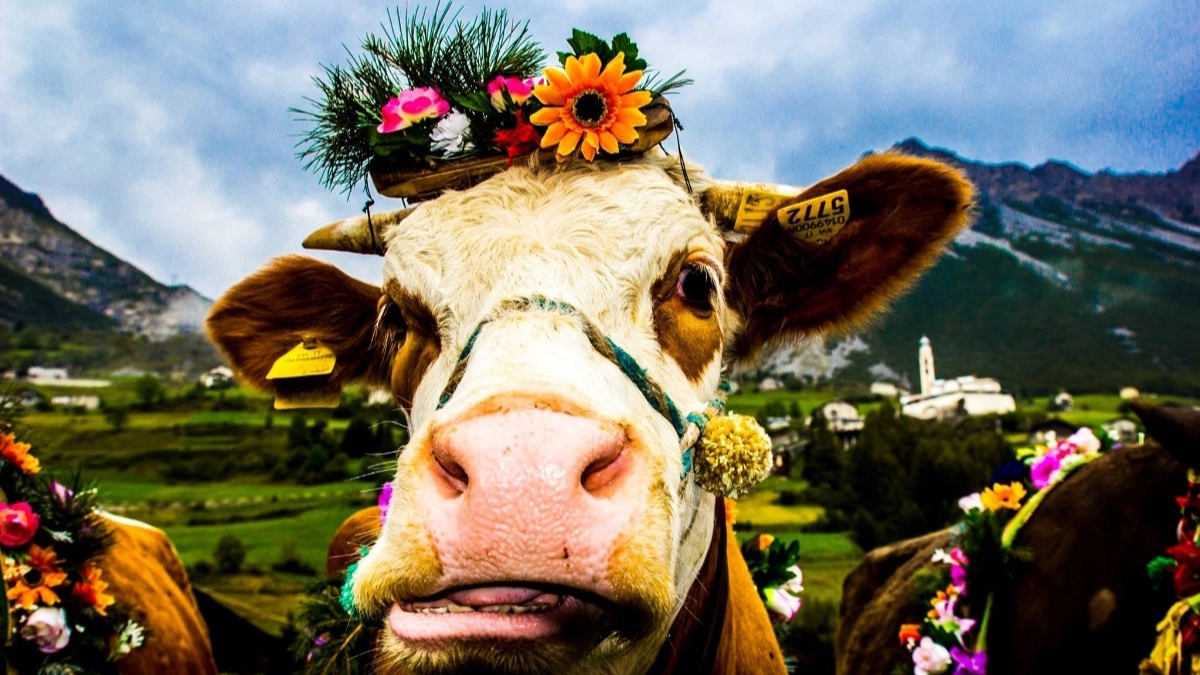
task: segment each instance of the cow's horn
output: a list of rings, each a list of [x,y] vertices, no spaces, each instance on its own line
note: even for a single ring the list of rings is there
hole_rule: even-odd
[[[365,254],[384,255],[384,239],[387,232],[411,214],[412,208],[400,210],[351,218],[332,223],[317,230],[308,236],[303,243],[304,248],[353,252]]]
[[[734,230],[743,199],[748,192],[752,191],[789,197],[799,194],[803,188],[767,183],[743,183],[722,181],[705,190],[699,195],[698,202],[702,212],[711,215],[716,225],[722,230]],[[760,200],[761,208],[774,209],[778,204]]]

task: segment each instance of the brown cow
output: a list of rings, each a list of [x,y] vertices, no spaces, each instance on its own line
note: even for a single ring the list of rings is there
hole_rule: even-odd
[[[866,159],[781,203],[801,207],[782,223],[775,209],[749,234],[732,231],[748,186],[717,183],[692,166],[686,180],[677,158],[654,154],[627,161],[511,168],[467,190],[447,193],[403,212],[337,223],[309,238],[312,245],[365,252],[385,251],[382,286],[355,281],[324,262],[284,257],[231,288],[213,307],[207,328],[245,381],[285,399],[331,398],[343,384],[356,381],[389,389],[411,419],[411,440],[399,455],[390,518],[354,578],[353,598],[360,611],[383,628],[376,661],[380,673],[580,673],[710,672],[760,639],[680,628],[694,620],[712,631],[753,614],[753,625],[765,625],[765,611],[759,602],[725,600],[704,579],[727,580],[730,594],[738,593],[739,556],[728,546],[716,495],[701,488],[682,448],[683,418],[703,411],[716,394],[722,370],[773,344],[851,326],[881,307],[921,273],[968,219],[972,190],[960,174],[936,162],[887,153]],[[331,374],[294,379],[266,379],[274,363],[302,343],[327,347],[337,358]],[[753,666],[735,666],[743,672],[783,672],[769,633]],[[806,215],[827,234],[806,241]],[[673,663],[700,653],[694,667]]]
[[[1186,466],[1200,466],[1200,410],[1134,405],[1156,443],[1115,450],[1083,467],[1050,492],[1020,533],[1015,545],[1031,551],[1031,561],[1018,570],[1014,580],[997,588],[988,637],[988,675],[1071,673],[1134,673],[1153,647],[1156,625],[1170,605],[1170,598],[1152,591],[1146,564],[1174,544],[1180,509],[1173,499],[1186,488]],[[936,548],[950,548],[950,531],[941,531],[872,551],[845,580],[839,628],[836,641],[838,673],[849,675],[889,674],[913,666],[897,637],[901,623],[920,623],[923,611],[915,605],[914,573],[928,565]]]

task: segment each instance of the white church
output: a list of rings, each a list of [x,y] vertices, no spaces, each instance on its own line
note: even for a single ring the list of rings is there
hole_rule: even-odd
[[[903,414],[921,419],[943,419],[964,413],[971,415],[1000,414],[1016,411],[1015,401],[1011,395],[1003,393],[1000,383],[992,378],[980,378],[973,376],[964,376],[949,380],[935,379],[933,352],[929,339],[922,336],[919,345],[920,393],[905,395],[900,397],[901,410]]]

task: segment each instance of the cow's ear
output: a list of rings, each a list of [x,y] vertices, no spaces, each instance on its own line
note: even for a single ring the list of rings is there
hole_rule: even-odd
[[[747,360],[765,346],[794,340],[802,336],[847,330],[865,320],[908,287],[934,260],[955,233],[969,221],[974,189],[958,171],[938,162],[891,153],[867,156],[853,166],[787,200],[741,243],[731,244],[726,253],[728,302],[744,321],[741,332],[729,349],[733,360]],[[843,223],[838,218],[848,210]]]
[[[385,333],[403,333],[404,325],[377,325],[400,320],[396,312],[381,312],[383,294],[378,287],[354,279],[331,265],[304,256],[287,256],[276,259],[228,290],[214,305],[207,319],[208,335],[230,361],[243,383],[297,403],[336,396],[344,384],[355,381],[382,387],[388,387],[392,359],[382,351],[393,348],[397,341]],[[334,359],[333,371],[327,374],[273,379],[266,379],[277,360],[306,341],[332,352]]]

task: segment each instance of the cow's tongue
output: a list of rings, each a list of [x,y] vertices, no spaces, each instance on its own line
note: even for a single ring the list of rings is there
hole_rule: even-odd
[[[469,609],[493,608],[509,606],[528,607],[537,606],[542,609],[555,606],[561,601],[561,596],[538,589],[516,586],[490,586],[454,591],[433,600],[417,601],[410,604],[416,611],[456,606]]]

